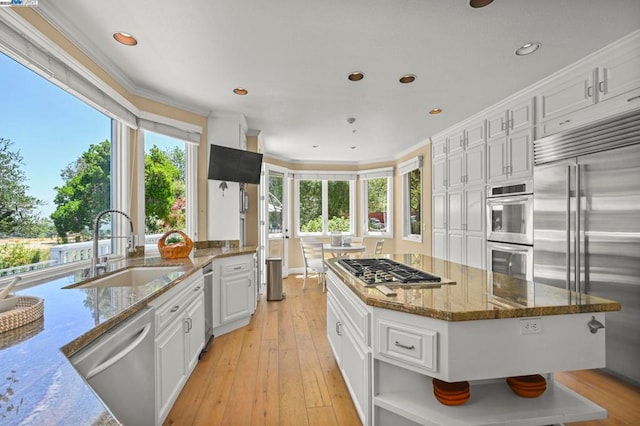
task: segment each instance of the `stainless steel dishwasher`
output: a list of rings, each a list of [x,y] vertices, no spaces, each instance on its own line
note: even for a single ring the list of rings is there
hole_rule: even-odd
[[[109,331],[78,353],[71,357],[71,361],[120,422],[127,425],[154,425],[155,421],[154,313],[153,308],[147,308]]]

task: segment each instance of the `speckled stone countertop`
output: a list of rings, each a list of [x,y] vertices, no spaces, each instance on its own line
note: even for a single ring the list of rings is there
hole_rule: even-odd
[[[0,333],[0,425],[110,425],[119,424],[85,381],[76,371],[67,358],[106,331],[145,307],[147,303],[179,284],[187,277],[215,258],[255,253],[256,247],[244,247],[227,249],[200,249],[185,259],[163,260],[158,257],[133,258],[111,262],[109,272],[137,266],[178,266],[177,270],[146,285],[129,288],[120,287],[100,288],[73,288],[79,284],[89,282],[82,275],[81,269],[51,276],[39,283],[21,287],[15,293],[19,295],[37,296],[44,299],[44,315],[41,319],[13,330]]]
[[[443,278],[443,285],[414,286],[397,286],[388,284],[398,295],[387,297],[374,287],[365,286],[363,282],[353,276],[337,263],[338,259],[328,259],[329,268],[362,300],[368,305],[449,321],[462,321],[552,315],[610,311],[619,311],[621,307],[620,303],[598,297],[577,293],[554,287],[514,278],[418,254],[394,254],[377,257],[386,257]]]

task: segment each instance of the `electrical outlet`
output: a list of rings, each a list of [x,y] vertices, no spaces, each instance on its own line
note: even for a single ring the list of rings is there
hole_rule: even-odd
[[[541,318],[529,318],[525,319],[520,319],[520,334],[524,335],[527,334],[542,334],[543,331]]]

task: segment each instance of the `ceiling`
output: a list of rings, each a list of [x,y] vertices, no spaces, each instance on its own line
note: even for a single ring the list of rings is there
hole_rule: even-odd
[[[41,2],[38,11],[132,93],[207,115],[231,112],[244,114],[250,130],[262,132],[265,154],[289,160],[331,163],[364,163],[392,159],[424,143],[435,134],[618,39],[640,28],[640,0],[497,0],[482,9],[471,8],[467,0],[193,0],[185,2],[148,0],[112,0],[108,1],[58,0]],[[132,34],[140,41],[134,48],[117,44],[111,35],[117,30]],[[515,49],[530,41],[542,42],[542,48],[530,56],[515,56]],[[365,79],[351,83],[346,77],[353,71],[364,71]],[[398,79],[407,72],[418,76],[412,84],[399,84]],[[237,87],[247,88],[249,95],[239,97],[231,91]],[[440,115],[427,114],[435,106],[444,110]],[[352,125],[346,119],[357,118]]]

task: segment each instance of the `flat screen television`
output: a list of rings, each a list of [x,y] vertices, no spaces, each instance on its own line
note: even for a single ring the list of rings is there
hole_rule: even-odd
[[[216,145],[210,145],[210,152],[208,174],[208,179],[215,180],[253,184],[259,184],[260,178],[263,154]]]

